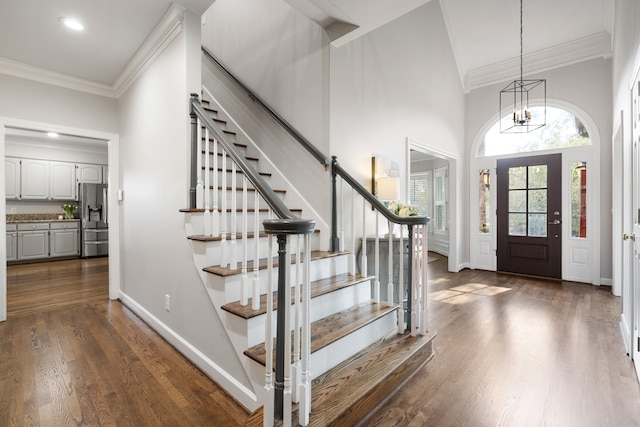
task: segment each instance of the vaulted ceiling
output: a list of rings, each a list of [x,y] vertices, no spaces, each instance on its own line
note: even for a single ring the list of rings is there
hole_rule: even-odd
[[[172,5],[171,0],[119,0],[97,1],[62,0],[1,0],[0,5],[0,72],[50,82],[82,82],[88,91],[114,96],[114,89],[131,59]],[[520,3],[516,0],[439,0],[463,87],[467,90],[510,79],[519,73],[520,35]],[[610,55],[614,0],[524,0],[524,50],[525,74],[545,70],[586,60]],[[335,46],[340,46],[432,0],[285,0],[325,28]],[[59,23],[59,17],[77,17],[83,21],[86,29],[81,33],[73,33]],[[179,4],[201,15],[215,0],[179,0]]]

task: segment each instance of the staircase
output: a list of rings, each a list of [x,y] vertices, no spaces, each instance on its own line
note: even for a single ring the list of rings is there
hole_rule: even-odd
[[[375,277],[353,271],[355,253],[351,251],[320,251],[321,239],[328,241],[330,237],[315,231],[310,236],[309,290],[310,356],[308,363],[311,376],[311,411],[308,419],[303,415],[298,422],[298,404],[292,406],[291,424],[319,426],[336,425],[356,425],[362,422],[412,376],[416,371],[433,357],[432,341],[435,334],[413,336],[409,333],[398,334],[398,320],[404,318],[397,305],[373,301],[372,288]],[[213,161],[202,161],[202,172],[217,176],[210,190],[218,195],[222,207],[217,215],[227,214],[220,231],[210,230],[207,224],[214,214],[212,206],[185,209],[187,237],[192,243],[195,263],[211,301],[224,325],[261,405],[247,420],[247,426],[271,425],[270,416],[264,421],[265,408],[271,405],[269,349],[276,348],[264,342],[270,328],[276,336],[276,315],[268,310],[269,274],[273,278],[277,273],[279,259],[274,237],[265,232],[263,221],[273,217],[272,211],[264,201],[252,196],[256,191],[249,185],[236,185],[243,175],[224,155],[208,149],[200,155],[221,158],[216,168]],[[272,175],[251,152],[251,148],[212,103],[202,100],[203,107],[232,143],[239,154],[269,183]],[[302,256],[302,237],[291,236],[289,242],[293,254],[288,273],[291,278],[290,295],[280,301],[300,302],[304,264]],[[299,384],[306,371],[301,364],[300,338],[292,333],[291,394],[293,402],[304,401],[304,389]],[[300,315],[292,308],[292,323],[289,330],[304,328]],[[274,189],[274,193],[287,204],[287,189]],[[305,217],[303,209],[291,209],[297,216]],[[273,301],[278,301],[277,291],[272,291]],[[252,230],[242,223],[257,225]]]

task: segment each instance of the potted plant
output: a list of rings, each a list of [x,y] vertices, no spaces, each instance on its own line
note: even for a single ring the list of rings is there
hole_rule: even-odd
[[[76,205],[69,203],[64,203],[66,204],[62,204],[62,208],[64,211],[65,215],[65,219],[74,219],[73,212],[77,207]]]

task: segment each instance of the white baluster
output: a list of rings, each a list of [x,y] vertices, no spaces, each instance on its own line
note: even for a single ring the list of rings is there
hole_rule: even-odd
[[[204,195],[202,171],[202,141],[201,143],[202,135],[202,124],[199,118],[197,120],[197,145],[196,149],[197,153],[196,170],[196,208],[201,209],[203,208]]]
[[[380,282],[379,278],[380,272],[380,259],[379,230],[379,220],[380,214],[375,210],[375,232],[374,255],[374,276],[375,274],[374,283],[374,302],[378,305],[380,302]]]
[[[219,170],[218,147],[218,143],[217,138],[214,138],[213,145],[213,210],[211,218],[211,224],[212,236],[216,237],[220,236],[220,218],[218,200],[219,200],[218,193],[218,178]]]
[[[292,394],[293,402],[299,402],[300,370],[300,348],[301,306],[300,302],[301,292],[302,266],[302,259],[300,256],[300,236],[296,234],[295,238],[292,236],[291,250],[293,251],[295,245],[295,265],[294,285],[294,307],[293,311],[294,315],[293,321],[294,327],[293,365],[292,372]]]
[[[427,224],[421,225],[421,253],[422,259],[421,282],[422,285],[421,290],[421,302],[420,307],[421,315],[420,327],[421,335],[426,335],[428,331],[428,308],[427,306],[428,302],[427,298],[428,292],[428,260],[427,231]]]
[[[311,376],[309,367],[311,334],[310,329],[310,234],[304,234],[304,253],[302,297],[301,341],[301,373],[300,396],[299,419],[299,425],[306,426],[309,422],[309,415],[311,411]]]
[[[363,196],[362,201],[363,201],[362,206],[362,233],[361,256],[361,273],[364,277],[368,275],[367,256],[366,226],[367,206],[366,198],[365,200]],[[356,249],[354,244],[354,251]]]
[[[260,240],[260,230],[259,207],[259,195],[257,191],[254,191],[254,247],[253,268],[252,291],[252,308],[257,311],[260,307],[260,291],[259,268],[260,250],[259,252]],[[271,246],[269,246],[269,253],[271,253]]]
[[[409,248],[409,256],[412,260],[411,267],[411,283],[408,283],[412,290],[411,295],[410,309],[411,317],[411,325],[410,332],[411,336],[416,336],[418,327],[420,320],[420,312],[418,308],[420,303],[420,276],[419,271],[421,270],[420,265],[419,243],[417,235],[417,230],[416,226],[413,226],[411,232],[411,237],[412,247]]]
[[[291,335],[289,331],[291,331],[291,310],[286,308],[284,318],[284,329],[285,333],[284,352],[285,363],[284,378],[283,407],[283,426],[292,426],[292,396],[291,373]],[[291,267],[292,263],[291,258],[291,235],[286,235],[286,247],[290,250],[286,250],[285,261],[285,266],[279,266],[279,270],[285,274],[285,281],[287,291],[291,289],[291,279],[292,281]]]
[[[210,163],[210,158],[209,129],[205,127],[204,150],[205,161],[204,170],[204,210],[203,221],[204,229],[203,234],[206,236],[211,236],[211,214],[210,210],[211,194],[211,187],[210,180],[211,176]]]
[[[387,293],[387,304],[392,307],[394,303],[394,296],[393,273],[393,236],[391,231],[393,226],[393,224],[389,219],[388,224],[389,231],[388,236],[388,270]]]
[[[221,230],[221,242],[220,246],[221,252],[221,267],[225,268],[229,266],[229,261],[227,243],[227,200],[226,202],[227,194],[227,187],[226,185],[227,181],[226,177],[227,163],[226,149],[221,148],[222,159],[222,175],[221,173],[222,180],[220,193],[221,203],[221,224],[220,222]]]
[[[399,267],[399,275],[397,289],[398,287],[398,295],[399,307],[398,314],[399,318],[398,325],[398,334],[403,334],[405,327],[405,321],[404,288],[404,255],[403,257],[404,249],[404,243],[402,229],[402,225],[400,226],[399,249],[398,263]]]
[[[248,298],[251,287],[251,284],[247,274],[247,253],[248,239],[247,230],[248,226],[247,219],[247,178],[243,173],[242,209],[242,234],[243,240],[242,249],[241,273],[242,277],[241,282],[241,305],[245,306],[248,305]]]
[[[230,214],[231,218],[231,239],[230,244],[229,267],[234,270],[238,268],[237,243],[237,166],[234,160],[232,161],[231,178],[231,210]]]
[[[350,263],[349,262],[350,268],[349,273],[355,276],[356,272],[356,241],[355,218],[355,191],[352,187],[351,192],[351,253],[349,257]]]
[[[273,319],[273,258],[267,259],[267,269],[268,273],[267,277],[266,310],[265,333],[265,349],[266,353],[265,368],[265,378],[266,400],[264,407],[264,426],[273,427],[274,414],[275,396],[273,373],[273,335],[272,331]],[[270,253],[273,249],[273,238],[270,234],[268,237],[268,245]]]
[[[344,182],[340,176],[339,194],[339,205],[337,209],[337,215],[339,219],[339,225],[340,229],[339,234],[339,249],[341,252],[344,251],[345,245],[344,238],[345,240],[344,219],[345,215],[344,208],[343,181]]]

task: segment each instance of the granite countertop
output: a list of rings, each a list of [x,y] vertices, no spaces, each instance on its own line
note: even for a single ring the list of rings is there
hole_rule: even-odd
[[[26,223],[49,222],[76,222],[81,220],[77,218],[71,219],[59,219],[60,216],[64,216],[64,214],[58,213],[45,213],[41,214],[6,214],[6,223]]]

